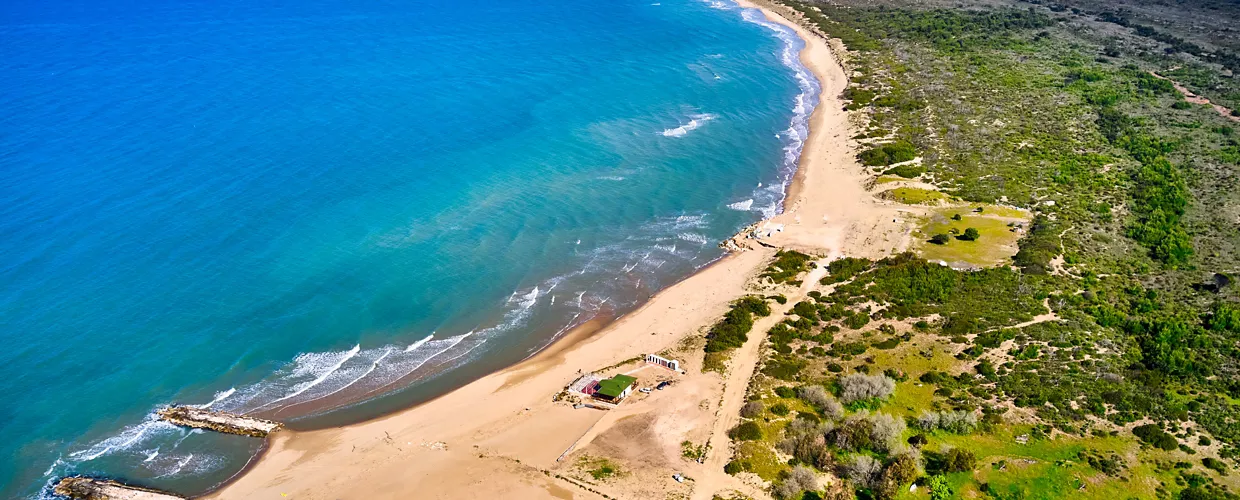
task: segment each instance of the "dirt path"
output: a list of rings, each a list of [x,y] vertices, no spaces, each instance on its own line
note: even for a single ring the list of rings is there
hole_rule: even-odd
[[[1233,121],[1240,122],[1240,116],[1236,116],[1232,114],[1232,110],[1221,105],[1213,103],[1207,98],[1197,95],[1176,81],[1158,74],[1156,72],[1150,71],[1149,73],[1154,77],[1171,82],[1176,90],[1185,97],[1186,101],[1196,104],[1208,105],[1221,115]]]
[[[704,463],[694,471],[696,483],[691,500],[709,500],[716,493],[733,488],[754,498],[768,498],[769,494],[751,485],[745,484],[738,479],[723,472],[725,465],[732,459],[731,440],[727,434],[730,429],[739,423],[741,407],[745,404],[747,389],[762,356],[762,346],[766,339],[766,332],[783,320],[795,304],[806,299],[808,292],[814,289],[820,279],[826,274],[825,260],[803,278],[803,285],[795,294],[789,295],[787,303],[772,308],[772,314],[756,321],[747,341],[733,354],[725,380],[724,390],[717,418],[713,424],[709,442],[710,451]]]

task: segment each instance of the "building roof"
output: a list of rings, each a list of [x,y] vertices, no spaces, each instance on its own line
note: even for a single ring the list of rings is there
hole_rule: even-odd
[[[599,382],[599,388],[595,393],[609,398],[616,398],[620,396],[622,392],[631,386],[637,381],[634,377],[623,375],[616,375],[609,379],[606,379]]]

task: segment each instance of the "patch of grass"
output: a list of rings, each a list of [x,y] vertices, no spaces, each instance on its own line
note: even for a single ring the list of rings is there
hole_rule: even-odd
[[[773,481],[779,478],[780,473],[787,468],[786,464],[778,459],[773,449],[768,443],[757,441],[741,442],[737,447],[734,460],[745,464],[748,472],[753,472],[766,481]]]
[[[962,265],[978,267],[987,267],[1009,264],[1012,257],[1019,251],[1018,242],[1024,233],[1014,226],[1028,227],[1030,217],[1028,213],[1009,209],[1001,210],[987,207],[981,213],[955,208],[938,209],[925,220],[915,234],[924,243],[917,247],[917,253],[927,260],[946,262],[953,265]],[[969,241],[953,238],[943,244],[932,244],[927,241],[936,234],[963,235],[968,228],[976,228],[981,236],[977,241]],[[960,215],[960,220],[952,220],[953,215]],[[1020,216],[1012,217],[1013,212]]]
[[[704,372],[716,372],[722,374],[726,372],[727,367],[727,363],[730,359],[730,352],[726,351],[720,351],[718,352],[709,352],[705,353],[702,370]]]
[[[583,456],[578,459],[577,467],[598,481],[604,481],[624,474],[621,468],[618,464],[608,459],[595,457]]]
[[[936,203],[947,198],[942,192],[927,189],[908,187],[899,187],[882,193],[885,198],[905,204],[915,205]]]
[[[993,433],[960,436],[937,433],[931,436],[930,448],[940,450],[950,446],[971,450],[979,457],[979,467],[975,473],[954,473],[948,475],[954,490],[964,497],[981,493],[979,486],[983,483],[998,497],[1040,499],[1075,498],[1100,499],[1140,497],[1152,498],[1158,483],[1151,479],[1167,475],[1144,463],[1129,463],[1130,468],[1118,476],[1108,476],[1079,458],[1083,451],[1114,453],[1121,457],[1130,455],[1139,447],[1132,440],[1116,437],[1033,439],[1022,445],[1016,441],[1016,436],[1032,433],[1029,426],[1003,427]]]

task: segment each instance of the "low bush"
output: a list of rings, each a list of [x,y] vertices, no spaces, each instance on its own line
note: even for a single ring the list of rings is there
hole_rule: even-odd
[[[1132,433],[1143,442],[1157,448],[1169,451],[1178,449],[1178,441],[1172,436],[1164,431],[1157,424],[1145,424],[1134,428]]]
[[[739,441],[754,441],[762,439],[763,435],[761,428],[756,422],[745,422],[740,424],[728,431],[728,435],[731,439]]]
[[[870,166],[886,166],[912,160],[916,158],[916,148],[910,143],[906,141],[898,141],[893,143],[881,145],[862,152],[858,155],[858,159],[865,165]]]

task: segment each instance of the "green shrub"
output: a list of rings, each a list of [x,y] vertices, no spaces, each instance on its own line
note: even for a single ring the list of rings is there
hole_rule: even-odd
[[[902,140],[897,142],[876,146],[863,152],[858,155],[858,159],[866,166],[885,166],[912,160],[916,158],[916,149],[911,143]]]
[[[792,398],[796,397],[796,393],[794,389],[790,387],[784,386],[780,386],[775,388],[776,395],[782,398]]]
[[[976,457],[972,451],[957,447],[950,450],[944,455],[943,463],[943,467],[946,472],[959,472],[972,471],[976,466]]]
[[[1019,249],[1013,260],[1016,265],[1021,268],[1024,273],[1041,275],[1048,274],[1050,270],[1050,263],[1061,250],[1058,226],[1045,215],[1039,214],[1035,218],[1028,233],[1018,243]]]
[[[947,234],[940,233],[932,236],[929,241],[935,244],[942,245],[946,244],[951,241],[951,236]]]
[[[1217,472],[1221,475],[1228,475],[1228,467],[1224,462],[1210,457],[1207,457],[1202,459],[1203,466]]]
[[[767,362],[763,368],[762,373],[778,379],[790,381],[796,380],[797,374],[805,367],[806,361],[793,357],[786,357],[780,356]]]
[[[741,441],[754,441],[762,439],[763,435],[760,426],[754,422],[745,422],[740,424],[728,431],[728,435],[731,439]]]
[[[747,340],[747,335],[753,326],[753,315],[766,316],[771,313],[770,307],[763,298],[755,296],[749,296],[739,300],[733,304],[732,308],[721,321],[715,324],[707,334],[708,339],[705,349],[707,353],[713,353],[725,351],[739,347]]]
[[[795,251],[782,251],[777,251],[776,258],[767,268],[761,276],[768,278],[775,283],[792,283],[798,275],[808,269],[808,263],[812,260],[811,256]]]
[[[887,170],[883,174],[897,176],[910,179],[919,177],[925,172],[925,168],[917,165],[901,165]]]
[[[964,233],[957,238],[965,241],[974,241],[980,238],[980,232],[975,228],[970,227],[965,229]]]
[[[824,285],[845,281],[852,278],[858,274],[865,272],[872,266],[873,262],[864,258],[845,257],[831,262],[827,266],[829,274],[819,282]]]
[[[1170,451],[1178,449],[1178,442],[1174,437],[1164,431],[1157,424],[1145,424],[1134,428],[1132,433],[1136,436],[1143,442],[1160,449]]]
[[[936,475],[929,478],[927,482],[927,486],[931,500],[947,500],[952,498],[953,493],[948,482],[944,476],[940,475]]]
[[[777,403],[770,408],[771,413],[780,416],[785,416],[789,414],[790,410],[785,404],[781,403]]]

